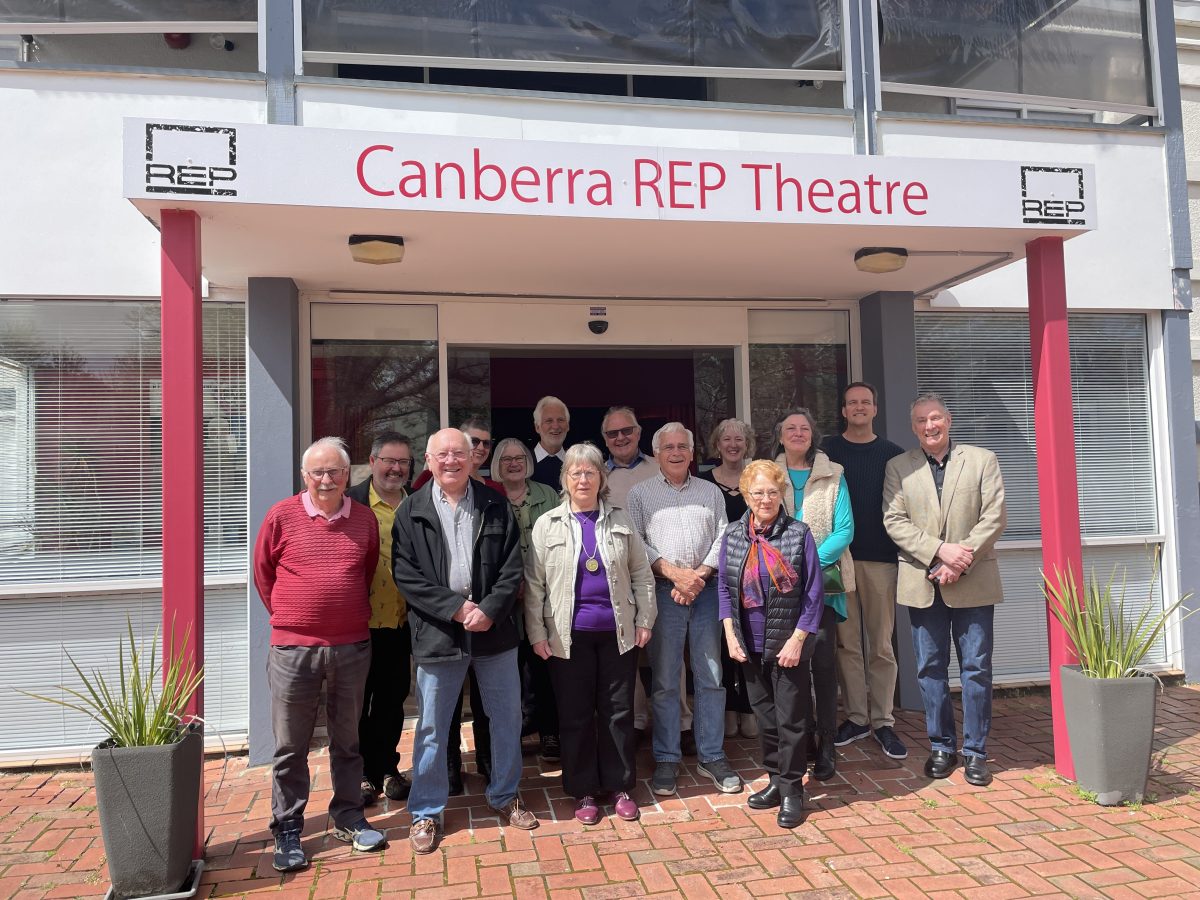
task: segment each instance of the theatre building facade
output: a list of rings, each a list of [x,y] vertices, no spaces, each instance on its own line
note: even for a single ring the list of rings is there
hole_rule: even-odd
[[[267,617],[247,576],[249,542],[270,503],[299,488],[299,451],[316,436],[344,436],[360,478],[374,434],[393,428],[411,436],[418,456],[431,432],[481,414],[497,436],[533,440],[531,408],[544,393],[560,396],[572,410],[570,441],[595,440],[606,407],[634,405],[646,430],[680,419],[702,437],[727,416],[750,421],[764,456],[781,412],[807,405],[826,433],[839,428],[840,389],[859,378],[880,387],[879,433],[912,447],[907,405],[919,389],[941,392],[953,413],[954,438],[996,450],[1007,486],[1008,528],[999,547],[1006,599],[997,612],[996,681],[1011,685],[1049,680],[1039,465],[1029,308],[1065,274],[1070,344],[1053,364],[1072,375],[1075,454],[1084,571],[1123,580],[1131,609],[1156,606],[1200,584],[1200,528],[1189,331],[1191,262],[1172,5],[1161,0],[1090,0],[994,4],[884,0],[745,2],[394,4],[362,0],[135,2],[56,6],[0,2],[0,169],[5,179],[0,230],[0,762],[67,755],[96,737],[84,718],[18,694],[74,683],[67,653],[83,668],[109,666],[126,622],[151,637],[180,588],[162,562],[193,536],[203,541],[204,712],[209,732],[262,758],[271,742],[264,681]],[[1200,620],[1174,621],[1151,653],[1152,668],[1200,677]],[[199,377],[198,457],[174,427],[184,382]],[[188,534],[189,492],[202,471],[202,532]],[[188,267],[203,274],[198,319],[188,321]]]

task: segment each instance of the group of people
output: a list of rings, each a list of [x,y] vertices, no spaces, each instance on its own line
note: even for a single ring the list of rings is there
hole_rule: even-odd
[[[896,602],[908,608],[931,749],[924,773],[944,779],[959,765],[959,747],[948,681],[950,643],[956,647],[962,681],[964,778],[973,785],[990,783],[985,747],[991,716],[992,608],[1002,597],[994,546],[1005,524],[1003,486],[994,453],[950,440],[951,415],[937,394],[920,394],[910,408],[918,448],[907,452],[873,432],[878,397],[872,385],[856,381],[842,393],[845,431],[824,441],[809,410],[793,409],[776,424],[777,457],[755,460],[755,434],[738,418],[720,422],[708,442],[719,463],[699,477],[691,473],[698,449],[691,431],[676,421],[652,435],[653,458],[640,451],[641,428],[632,407],[611,408],[601,424],[608,457],[589,441],[565,447],[571,417],[564,402],[545,396],[534,409],[535,448],[510,437],[493,447],[488,424],[477,419],[433,434],[424,452],[426,474],[408,491],[414,460],[412,441],[392,431],[378,436],[370,450],[370,478],[348,488],[350,459],[340,438],[318,439],[302,455],[303,491],[274,505],[263,522],[254,549],[254,580],[272,619],[268,674],[276,748],[272,776],[274,867],[287,872],[308,865],[300,840],[309,788],[308,752],[322,684],[326,689],[334,836],[366,852],[387,842],[363,812],[382,795],[407,802],[412,850],[422,855],[438,848],[447,798],[463,789],[458,724],[468,674],[479,768],[488,805],[511,827],[533,830],[539,822],[519,797],[522,736],[538,732],[542,758],[561,763],[563,785],[583,826],[599,822],[607,805],[619,819],[637,820],[635,752],[640,732],[651,732],[654,794],[673,795],[684,755],[722,792],[739,793],[745,785],[724,754],[725,737],[758,736],[769,783],[747,798],[752,809],[776,809],[779,826],[793,829],[806,818],[803,777],[833,778],[837,747],[871,736],[887,756],[902,760],[908,753],[892,726],[897,667],[892,647]],[[410,783],[398,769],[403,707],[415,662],[418,708]],[[688,707],[684,661],[690,660],[695,710]],[[836,723],[839,681],[846,719]],[[493,481],[480,473],[491,455]]]

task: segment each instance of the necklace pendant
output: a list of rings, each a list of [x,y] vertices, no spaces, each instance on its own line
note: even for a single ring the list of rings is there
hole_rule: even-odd
[[[587,559],[585,562],[585,568],[588,572],[595,573],[599,568],[599,564],[596,559]]]

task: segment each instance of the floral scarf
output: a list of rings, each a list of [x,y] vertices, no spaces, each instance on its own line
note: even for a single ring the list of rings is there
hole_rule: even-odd
[[[765,602],[760,566],[765,562],[767,572],[776,589],[783,594],[793,590],[799,579],[795,570],[777,549],[759,532],[755,530],[752,516],[747,516],[747,523],[750,546],[742,577],[742,605],[746,608],[755,608],[763,606]]]

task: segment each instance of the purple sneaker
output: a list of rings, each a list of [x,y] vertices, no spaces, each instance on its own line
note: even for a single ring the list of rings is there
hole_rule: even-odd
[[[628,821],[636,821],[640,816],[640,811],[636,802],[632,799],[628,793],[622,791],[617,793],[613,796],[614,804],[614,811],[617,816],[623,820]]]
[[[585,796],[578,803],[575,812],[575,818],[581,823],[585,825],[594,825],[598,823],[601,817],[601,811],[593,796]]]

